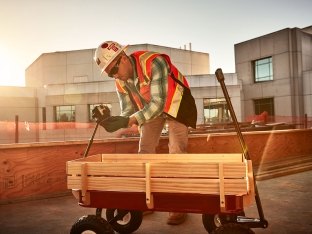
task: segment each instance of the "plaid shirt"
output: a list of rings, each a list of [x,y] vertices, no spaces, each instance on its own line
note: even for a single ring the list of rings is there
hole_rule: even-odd
[[[133,114],[137,120],[139,125],[143,124],[147,121],[157,117],[163,113],[164,108],[167,95],[167,89],[168,83],[167,78],[169,71],[169,66],[164,58],[158,55],[152,62],[152,68],[150,88],[150,94],[151,98],[149,103],[147,103],[142,99],[142,103],[144,103],[143,109],[136,111],[135,108],[136,108],[132,102],[128,94],[125,94],[117,92],[119,98],[121,110],[121,116],[129,116]],[[128,79],[125,83],[126,86],[131,93],[136,93],[140,96],[139,90],[138,77],[135,69],[134,70],[134,79]],[[133,67],[135,68],[135,62],[133,58],[130,57]]]

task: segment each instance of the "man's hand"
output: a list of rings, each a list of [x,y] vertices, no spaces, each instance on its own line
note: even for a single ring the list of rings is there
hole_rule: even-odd
[[[133,126],[131,125],[135,125],[133,124],[138,125],[138,123],[134,115],[131,115],[129,118],[128,126],[131,127]]]
[[[112,116],[110,117],[109,117],[100,122],[100,125],[104,127],[107,132],[114,132],[122,128],[127,128],[128,126],[129,121],[129,117],[119,116]]]
[[[100,122],[104,120],[109,117],[110,117],[110,111],[108,107],[104,105],[98,105],[100,106],[96,106],[92,111],[92,118],[94,119],[98,122]]]

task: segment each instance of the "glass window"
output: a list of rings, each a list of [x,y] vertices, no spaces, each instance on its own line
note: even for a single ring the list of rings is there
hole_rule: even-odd
[[[260,99],[254,100],[255,114],[258,115],[259,115],[264,112],[267,112],[269,116],[274,116],[274,99],[272,98],[263,98],[265,99]]]
[[[94,121],[92,118],[92,111],[96,106],[103,105],[107,106],[110,110],[111,112],[112,108],[112,105],[110,104],[90,104],[88,105],[89,113],[89,120],[90,122]]]
[[[204,122],[207,123],[219,123],[230,122],[232,121],[230,115],[230,114],[225,98],[205,98],[204,101]]]
[[[257,59],[254,63],[255,78],[255,82],[260,82],[273,80],[273,72],[272,61],[272,57],[268,57],[270,58],[266,58],[258,60]]]
[[[56,106],[55,109],[55,121],[58,122],[75,122],[75,106],[69,105],[67,106]]]

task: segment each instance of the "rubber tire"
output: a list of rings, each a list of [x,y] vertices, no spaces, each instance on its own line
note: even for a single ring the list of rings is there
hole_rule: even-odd
[[[202,214],[202,222],[205,228],[208,233],[212,233],[214,230],[222,225],[222,221],[218,214],[210,215],[212,214]],[[217,222],[219,221],[220,223]]]
[[[221,226],[214,230],[211,234],[254,234],[254,232],[249,228],[237,223],[228,223],[221,225]]]
[[[219,216],[221,214],[202,214],[202,222],[205,228],[208,233],[212,233],[215,229],[228,222],[226,222],[223,218]],[[238,213],[237,216],[245,216],[245,214],[243,210],[242,212]],[[222,214],[225,215],[227,214]]]
[[[98,233],[105,234],[114,234],[114,231],[110,224],[104,219],[100,217],[98,217],[94,215],[85,215],[87,216],[83,216],[76,221],[72,226],[71,231],[70,229],[70,234],[80,234],[84,232],[85,231],[92,231],[96,234],[100,234]]]
[[[143,212],[141,211],[137,211],[131,210],[133,211],[129,211],[127,215],[125,217],[129,215],[130,216],[126,223],[121,223],[118,221],[110,224],[115,231],[122,234],[131,233],[137,230],[140,226],[142,222],[143,218]],[[106,209],[106,218],[108,222],[116,216],[115,214],[116,210],[118,213],[118,209]]]

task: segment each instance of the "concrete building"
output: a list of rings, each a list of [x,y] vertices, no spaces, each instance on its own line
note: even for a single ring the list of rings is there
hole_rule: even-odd
[[[295,28],[288,28],[240,43],[235,45],[235,57],[236,71],[238,79],[242,81],[242,107],[245,118],[251,115],[259,114],[264,111],[268,112],[270,116],[274,116],[277,121],[283,116],[291,118],[295,121],[302,121],[304,116],[312,117],[312,25],[303,29]]]
[[[111,107],[111,115],[119,115],[120,109],[113,79],[101,75],[93,59],[95,49],[85,49],[87,50],[56,52],[43,54],[32,63],[26,70],[26,86],[25,90],[33,99],[33,103],[29,109],[29,115],[19,114],[19,121],[29,123],[30,132],[37,132],[30,137],[23,137],[23,129],[19,129],[19,142],[40,141],[56,141],[81,140],[90,138],[94,127],[94,123],[91,118],[91,111],[96,105],[105,104]],[[225,101],[220,87],[214,75],[210,75],[210,54],[183,49],[178,49],[148,44],[130,45],[127,54],[137,50],[149,50],[167,54],[171,57],[172,62],[176,65],[181,72],[187,76],[198,110],[198,124],[209,123],[217,123],[230,121]],[[241,86],[235,74],[225,74],[225,79],[238,119],[241,120],[241,102],[240,98]],[[16,114],[14,110],[19,104],[12,104],[5,119],[1,117],[0,121],[13,121]],[[100,128],[95,138],[113,137],[119,134],[119,132],[111,134]],[[3,138],[1,143],[9,143],[12,139],[5,141]],[[14,97],[15,92],[11,92]]]
[[[25,75],[26,87],[0,87],[0,104],[3,108],[0,117],[0,143],[11,143],[16,141],[16,132],[18,132],[18,142],[84,140],[91,136],[94,126],[90,113],[94,106],[100,104],[107,104],[111,109],[112,115],[118,115],[120,110],[113,79],[101,76],[99,70],[93,60],[95,48],[75,51],[67,51],[41,54],[27,69]],[[265,111],[271,116],[271,121],[303,122],[304,116],[312,118],[312,26],[301,29],[297,28],[288,28],[275,32],[234,45],[236,73],[232,74],[225,74],[225,80],[229,94],[237,116],[238,121],[252,120],[249,118]],[[149,50],[167,54],[171,57],[172,61],[184,75],[188,78],[198,111],[198,124],[211,123],[222,123],[230,121],[229,115],[222,91],[215,77],[210,70],[210,58],[208,53],[196,52],[189,49],[179,49],[147,44],[129,45],[128,53],[138,50]],[[120,133],[107,134],[104,129],[100,128],[95,138],[114,137]],[[19,127],[14,124],[18,116]]]

